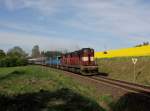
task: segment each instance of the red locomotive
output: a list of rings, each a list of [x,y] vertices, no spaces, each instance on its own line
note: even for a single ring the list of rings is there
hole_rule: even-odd
[[[85,75],[90,75],[97,74],[98,72],[98,66],[95,61],[94,58],[94,49],[88,48],[83,48],[83,49],[69,53],[63,54],[59,56],[52,57],[48,59],[48,58],[44,60],[42,58],[30,59],[29,62],[36,64],[40,64],[52,67],[61,69],[73,72],[78,73]]]
[[[88,48],[83,48],[83,49],[73,52],[65,54],[63,54],[60,60],[60,65],[61,69],[70,70],[68,71],[77,72],[83,74],[87,74],[85,75],[89,74],[92,75],[90,74],[98,73],[98,65],[96,63],[94,59],[94,49]]]

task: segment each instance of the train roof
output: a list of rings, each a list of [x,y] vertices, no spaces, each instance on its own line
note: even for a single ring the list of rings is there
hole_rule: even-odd
[[[95,50],[92,48],[82,48],[82,49],[74,51],[75,52],[71,52],[63,54],[64,55],[77,54],[81,53],[85,50]]]

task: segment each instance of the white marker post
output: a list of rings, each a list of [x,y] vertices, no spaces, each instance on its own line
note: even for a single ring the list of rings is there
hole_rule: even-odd
[[[134,65],[134,77],[133,82],[135,82],[136,78],[135,70],[136,64],[138,59],[136,58],[132,58],[132,61]]]

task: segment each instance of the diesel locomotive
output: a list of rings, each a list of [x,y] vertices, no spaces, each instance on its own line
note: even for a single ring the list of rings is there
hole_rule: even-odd
[[[90,75],[97,74],[98,72],[98,66],[95,61],[94,58],[94,49],[90,48],[83,48],[83,49],[76,51],[64,54],[63,54],[59,56],[52,57],[46,60],[45,59],[44,65],[60,69],[69,71],[82,74],[83,75]]]
[[[94,49],[88,48],[83,48],[83,49],[69,53],[62,55],[61,60],[60,58],[61,63],[60,61],[61,65],[61,69],[69,70],[70,71],[79,73],[84,74],[93,74],[98,72],[98,67],[94,59]]]

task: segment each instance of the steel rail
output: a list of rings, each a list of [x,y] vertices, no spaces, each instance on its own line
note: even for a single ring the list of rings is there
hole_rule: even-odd
[[[98,75],[91,76],[87,76],[83,75],[68,71],[55,68],[55,69],[60,70],[64,72],[65,72],[78,75],[79,76],[92,80],[98,83],[104,83],[112,87],[116,87],[121,88],[129,92],[129,91],[144,94],[142,95],[149,97],[150,99],[150,87],[146,86],[133,83],[119,80],[113,79],[106,77]],[[48,67],[50,66],[46,66],[44,67]]]
[[[109,84],[112,85],[118,86],[118,87],[133,91],[139,93],[140,93],[148,97],[150,97],[150,87],[137,84],[124,81],[112,79],[106,77],[98,76],[91,76],[90,78],[94,79],[95,80],[104,82]]]

